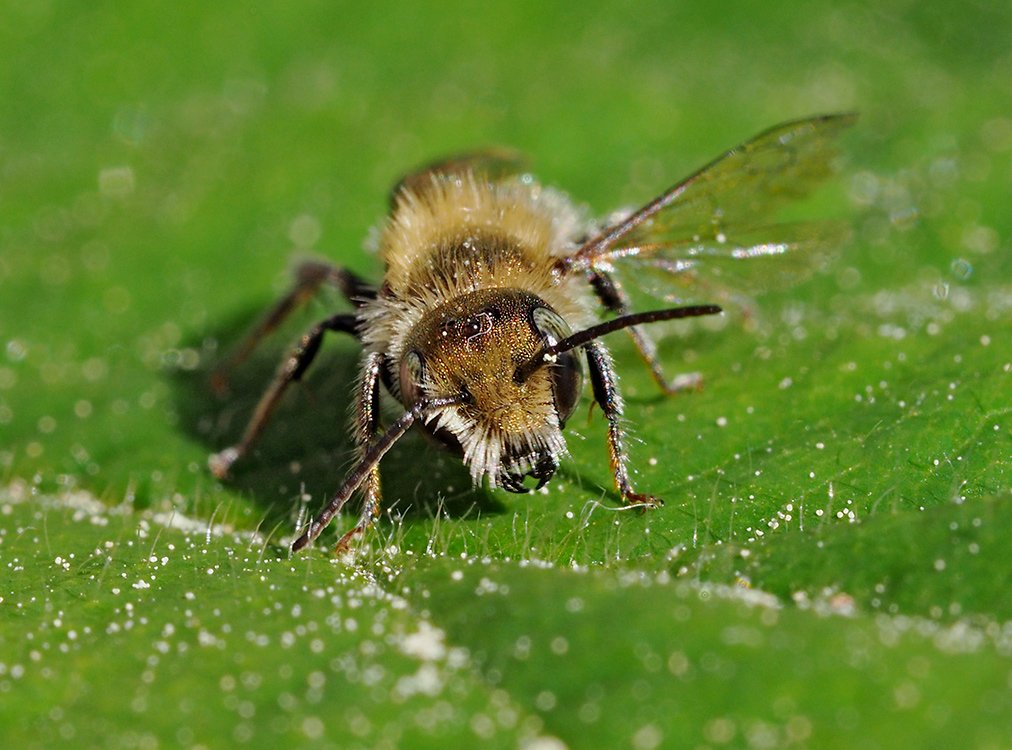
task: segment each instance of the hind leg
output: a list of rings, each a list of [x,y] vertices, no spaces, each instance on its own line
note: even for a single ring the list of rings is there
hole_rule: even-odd
[[[660,363],[657,353],[656,345],[650,336],[640,326],[633,326],[626,329],[657,385],[669,396],[686,390],[699,389],[702,379],[699,373],[682,373],[669,380]],[[596,295],[606,309],[618,316],[630,313],[628,298],[616,280],[603,271],[595,270],[590,277],[590,283]]]
[[[324,285],[335,286],[355,307],[360,307],[364,301],[375,297],[375,289],[354,273],[327,263],[313,260],[303,262],[296,268],[294,284],[288,292],[274,304],[235,348],[214,370],[211,376],[211,384],[216,393],[222,394],[228,391],[229,373],[242,363],[250,355],[263,339],[275,330],[289,315],[312,299]]]
[[[208,462],[213,474],[219,478],[224,478],[234,463],[246,454],[262,432],[275,410],[278,403],[290,384],[301,379],[318,353],[324,334],[329,331],[348,333],[357,337],[357,317],[353,314],[338,314],[319,322],[303,335],[297,345],[281,363],[273,380],[261,398],[239,442],[211,456]]]

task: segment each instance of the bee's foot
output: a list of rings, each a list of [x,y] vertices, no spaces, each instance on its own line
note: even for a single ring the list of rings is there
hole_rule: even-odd
[[[339,540],[335,546],[333,552],[335,556],[343,555],[351,551],[351,545],[355,539],[363,534],[367,527],[360,523],[344,534]]]
[[[238,448],[233,446],[225,449],[217,453],[211,454],[208,459],[208,465],[213,475],[220,480],[227,478],[232,466],[241,454]]]
[[[623,500],[626,505],[630,507],[636,507],[644,510],[655,509],[663,506],[665,501],[655,496],[632,492],[630,492],[623,495]]]
[[[224,398],[231,394],[230,380],[224,372],[219,371],[215,371],[209,378],[209,384],[212,391],[218,398]]]
[[[697,372],[679,374],[669,381],[662,383],[662,387],[667,395],[673,395],[688,391],[701,391],[703,387],[703,377],[701,373]]]

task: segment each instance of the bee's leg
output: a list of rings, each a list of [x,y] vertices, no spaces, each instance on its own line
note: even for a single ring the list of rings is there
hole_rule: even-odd
[[[364,455],[379,428],[379,385],[384,373],[384,356],[377,352],[368,352],[364,358],[355,402],[354,423],[354,438],[360,455]],[[379,469],[377,464],[369,473],[362,486],[364,496],[362,512],[356,526],[344,534],[335,546],[335,552],[340,553],[347,549],[355,537],[363,533],[379,514],[381,502],[381,493]]]
[[[656,345],[650,336],[639,326],[632,326],[625,329],[633,341],[641,357],[649,368],[653,379],[666,394],[672,395],[682,391],[698,388],[701,384],[701,375],[697,373],[688,373],[680,374],[670,380],[666,376],[658,359]],[[600,270],[593,270],[589,278],[590,283],[596,295],[606,309],[617,315],[629,314],[628,298],[617,281],[605,272]]]
[[[219,478],[224,478],[235,461],[244,456],[263,430],[288,386],[294,381],[299,381],[313,361],[319,350],[325,332],[332,331],[348,333],[357,337],[357,317],[353,314],[337,314],[318,323],[303,335],[298,344],[282,362],[272,382],[261,398],[239,442],[211,456],[208,462],[213,474]]]
[[[294,285],[281,299],[276,302],[230,354],[214,370],[211,376],[211,386],[218,393],[228,392],[228,374],[246,359],[263,339],[277,328],[289,315],[316,295],[325,283],[335,287],[357,308],[366,300],[375,297],[376,291],[361,278],[349,271],[321,261],[311,260],[302,263],[296,268]]]
[[[624,503],[641,505],[645,507],[658,507],[664,502],[656,497],[635,492],[630,482],[627,465],[628,456],[624,444],[624,434],[621,423],[623,411],[623,402],[619,391],[612,361],[607,349],[599,341],[592,341],[584,346],[589,364],[588,371],[595,399],[602,409],[608,422],[608,442],[611,467],[617,488]]]

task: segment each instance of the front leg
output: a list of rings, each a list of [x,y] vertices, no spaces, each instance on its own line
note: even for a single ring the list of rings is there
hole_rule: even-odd
[[[624,432],[621,425],[623,410],[623,402],[618,389],[617,378],[611,358],[603,344],[598,341],[592,341],[584,346],[589,365],[588,372],[596,402],[601,406],[608,423],[608,441],[611,467],[617,488],[624,503],[632,505],[640,505],[646,508],[663,506],[663,501],[655,496],[638,493],[634,491],[629,478],[627,463],[628,457],[624,443]]]
[[[354,437],[359,457],[364,456],[379,428],[379,385],[384,373],[384,355],[378,352],[367,352],[364,357],[354,405]],[[364,497],[362,510],[359,521],[356,526],[342,536],[335,548],[335,552],[342,552],[347,549],[354,538],[364,532],[378,515],[381,507],[381,490],[378,463],[369,473],[362,486]]]

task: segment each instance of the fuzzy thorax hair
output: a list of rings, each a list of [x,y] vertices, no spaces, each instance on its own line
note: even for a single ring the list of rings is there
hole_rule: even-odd
[[[522,473],[540,452],[560,457],[566,450],[553,401],[548,369],[519,386],[511,381],[515,368],[541,344],[523,314],[511,309],[493,330],[456,333],[445,325],[480,313],[489,300],[517,294],[542,302],[575,328],[591,324],[593,306],[585,280],[559,277],[554,268],[558,259],[572,253],[587,224],[564,195],[518,179],[494,184],[467,175],[453,178],[434,176],[428,189],[400,192],[394,211],[380,234],[379,250],[386,267],[385,283],[376,299],[361,309],[366,349],[386,353],[396,374],[405,355],[413,351],[425,354],[427,396],[444,396],[462,385],[470,390],[474,403],[441,411],[431,426],[452,433],[459,442],[475,482],[487,475],[494,486],[500,469]],[[405,401],[400,383],[394,383],[394,395]]]

